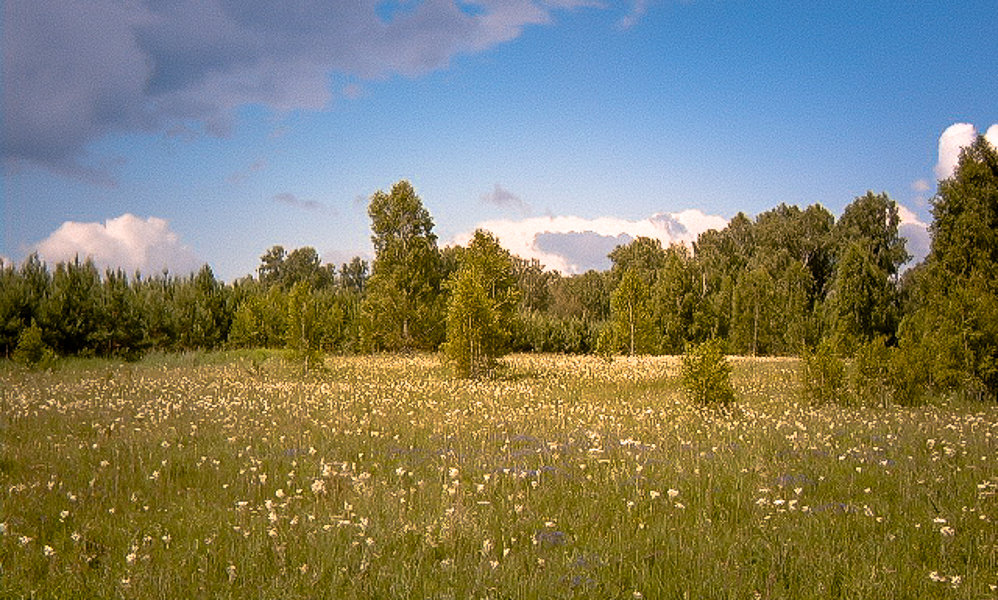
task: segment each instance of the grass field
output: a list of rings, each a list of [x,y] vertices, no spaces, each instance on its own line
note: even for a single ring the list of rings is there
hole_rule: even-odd
[[[71,362],[45,373],[0,364],[0,598],[996,598],[998,592],[998,406],[945,402],[914,408],[809,407],[797,403],[796,360],[734,359],[734,380],[738,401],[730,412],[697,409],[682,396],[676,358],[601,359],[593,357],[513,356],[501,377],[491,381],[454,380],[436,356],[329,357],[326,373],[302,378],[276,355],[230,353],[150,357],[139,363]]]

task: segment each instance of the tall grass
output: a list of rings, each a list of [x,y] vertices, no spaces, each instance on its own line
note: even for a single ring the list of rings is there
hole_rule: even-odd
[[[78,598],[948,598],[994,597],[998,583],[998,409],[993,405],[942,403],[911,408],[863,408],[798,403],[796,360],[733,359],[737,403],[727,412],[704,411],[688,402],[680,388],[677,358],[510,357],[505,375],[491,381],[453,380],[436,356],[328,358],[325,372],[302,379],[276,355],[226,355],[152,359],[132,364],[89,364],[37,373],[4,364],[0,374],[0,597]]]

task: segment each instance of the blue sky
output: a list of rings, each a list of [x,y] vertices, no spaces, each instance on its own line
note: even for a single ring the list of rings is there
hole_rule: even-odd
[[[998,141],[998,61],[998,7],[993,0],[978,2],[784,2],[721,0],[590,2],[585,0],[296,2],[291,4],[232,0],[157,2],[9,0],[3,6],[3,204],[0,255],[18,262],[35,249],[51,262],[78,252],[130,269],[183,271],[206,262],[226,281],[253,272],[263,251],[275,244],[315,247],[326,261],[340,263],[357,254],[371,256],[366,198],[402,178],[410,179],[433,216],[441,243],[460,242],[479,224],[491,227],[512,250],[569,273],[602,264],[592,259],[594,244],[646,234],[687,242],[740,211],[753,215],[780,204],[821,204],[836,214],[866,190],[884,191],[904,206],[913,232],[930,220],[928,202],[947,159],[977,131]]]

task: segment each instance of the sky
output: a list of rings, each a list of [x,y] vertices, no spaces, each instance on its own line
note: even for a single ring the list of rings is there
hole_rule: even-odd
[[[432,216],[441,245],[465,243],[477,226],[491,230],[511,252],[569,274],[609,266],[606,252],[640,235],[686,244],[742,211],[750,217],[784,203],[804,207],[818,202],[836,215],[865,191],[885,192],[899,204],[911,253],[924,254],[937,180],[950,176],[960,149],[981,133],[998,146],[998,5],[992,0],[959,2],[851,0],[825,3],[759,0],[419,0],[330,2],[326,0],[5,0],[2,10],[0,258],[19,263],[33,251],[50,263],[88,255],[103,267],[184,274],[206,263],[226,282],[253,273],[269,247],[314,247],[325,262],[342,263],[357,255],[372,259],[367,202],[373,193],[409,179]]]

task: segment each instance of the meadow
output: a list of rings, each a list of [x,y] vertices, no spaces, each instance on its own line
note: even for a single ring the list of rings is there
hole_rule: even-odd
[[[796,359],[733,359],[737,402],[727,411],[690,405],[680,387],[678,357],[617,358],[511,355],[499,376],[490,380],[459,380],[433,355],[326,358],[325,372],[303,376],[277,352],[153,355],[136,364],[73,360],[43,372],[0,363],[0,598],[968,598],[995,598],[998,586],[998,405],[943,399],[918,407],[809,406],[798,401]]]

